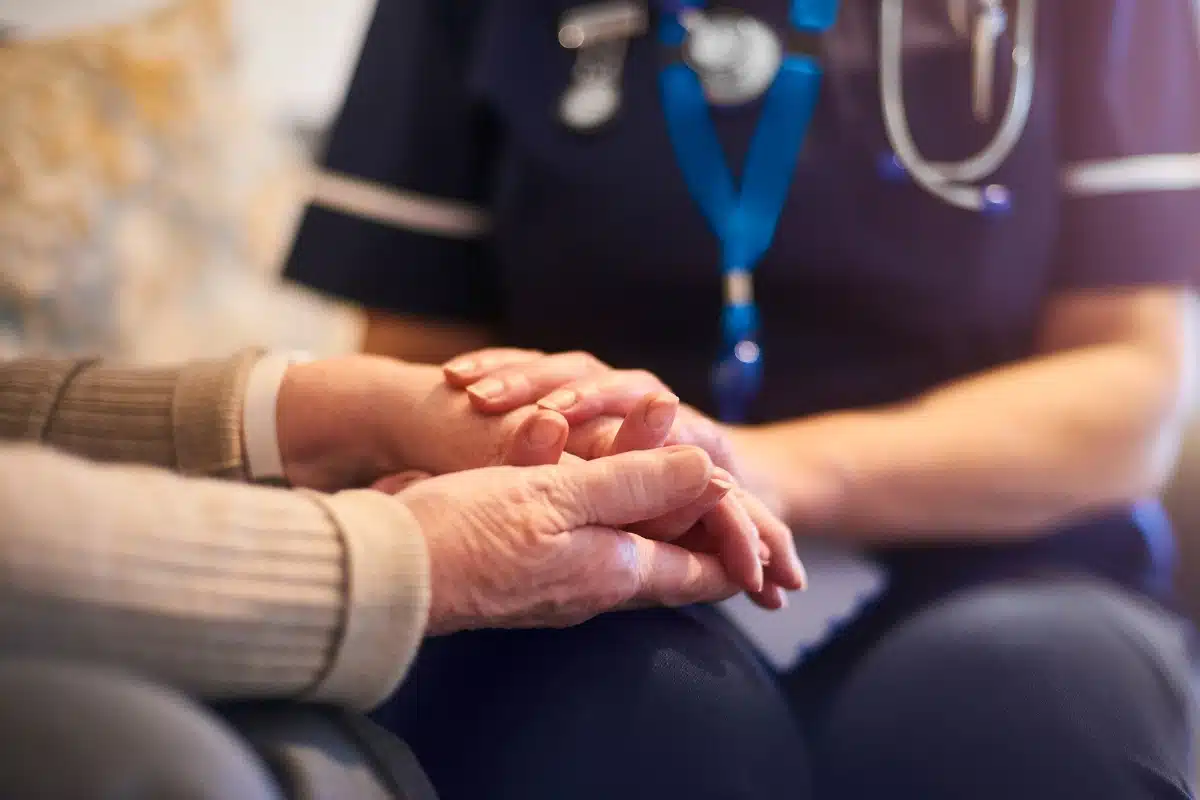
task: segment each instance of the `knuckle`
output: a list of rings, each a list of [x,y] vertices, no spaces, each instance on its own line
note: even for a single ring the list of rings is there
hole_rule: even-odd
[[[589,352],[578,350],[566,352],[563,357],[565,360],[575,365],[579,368],[589,371],[594,371],[604,366],[602,362]]]
[[[537,358],[541,355],[538,351],[524,350],[508,348],[489,348],[476,354],[477,360],[486,369],[493,370],[502,369],[518,363]]]
[[[499,348],[486,348],[481,350],[475,351],[469,354],[477,360],[482,367],[487,368],[496,366],[499,360],[504,358],[506,351]]]
[[[638,595],[640,583],[637,574],[636,546],[632,544],[630,535],[624,532],[597,528],[583,528],[557,538],[552,550],[541,562],[544,581],[540,582],[533,616],[554,627],[566,627],[581,623],[599,614],[623,607]]]
[[[647,370],[642,369],[626,370],[626,379],[631,383],[646,386],[663,386],[661,380],[653,373]]]
[[[636,540],[633,534],[623,531],[613,531],[610,544],[600,556],[598,565],[600,574],[608,577],[597,586],[594,599],[599,607],[603,610],[615,609],[625,605],[637,597],[642,585],[642,570]]]

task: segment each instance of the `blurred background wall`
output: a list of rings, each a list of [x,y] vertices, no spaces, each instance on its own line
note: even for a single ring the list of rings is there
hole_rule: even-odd
[[[226,352],[250,343],[331,353],[354,348],[358,336],[356,314],[274,281],[304,197],[311,146],[336,110],[373,3],[349,0],[0,0],[0,21],[6,36],[0,48],[0,354],[93,352],[152,361]]]

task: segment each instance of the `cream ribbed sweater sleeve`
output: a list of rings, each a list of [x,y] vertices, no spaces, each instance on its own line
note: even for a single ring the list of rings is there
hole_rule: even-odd
[[[55,654],[128,666],[207,698],[308,697],[367,708],[385,697],[402,677],[422,637],[428,606],[428,556],[417,524],[397,501],[375,492],[351,492],[327,496],[188,477],[150,468],[94,464],[35,444],[0,445],[0,641],[4,653]],[[0,367],[0,437],[48,441],[96,458],[147,461],[195,473],[240,475],[240,384],[255,356],[248,354],[227,362],[199,363],[180,371],[142,371],[56,362],[16,362]]]

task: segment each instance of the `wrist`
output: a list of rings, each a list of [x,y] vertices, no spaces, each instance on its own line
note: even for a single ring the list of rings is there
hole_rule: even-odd
[[[782,490],[782,479],[788,468],[782,461],[781,452],[774,447],[770,436],[765,435],[765,428],[761,426],[726,426],[726,435],[732,447],[734,466],[731,470],[741,485],[754,494],[777,516],[786,518],[786,502]]]
[[[399,468],[399,460],[389,444],[408,416],[395,397],[396,376],[391,371],[404,369],[401,363],[359,356],[292,365],[284,375],[280,385],[277,409],[279,447],[284,473],[292,485],[329,491],[362,486]]]
[[[241,411],[242,450],[247,476],[253,482],[281,483],[286,480],[281,456],[277,408],[280,390],[285,374],[292,364],[312,360],[305,353],[267,353],[260,355],[250,368],[246,377]]]
[[[847,415],[837,414],[767,425],[737,427],[730,434],[745,474],[744,483],[770,505],[776,513],[799,531],[831,533],[839,529],[850,516],[855,487],[852,436],[853,423]]]

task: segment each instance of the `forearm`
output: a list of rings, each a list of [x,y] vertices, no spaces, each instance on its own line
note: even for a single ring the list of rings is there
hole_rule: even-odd
[[[23,446],[0,450],[0,609],[0,635],[9,653],[44,654],[113,663],[142,672],[206,698],[306,697],[367,707],[385,697],[401,677],[420,640],[428,607],[428,567],[423,540],[411,517],[392,499],[372,493],[350,493],[329,497],[220,482],[184,479],[159,470],[96,466],[41,448]]]
[[[979,535],[999,537],[1037,531],[1072,516],[1150,496],[1159,491],[1174,462],[1177,433],[1187,409],[1184,377],[1177,368],[1132,346],[1112,344],[1050,355],[977,376],[937,390],[907,405],[886,410],[842,413],[761,428],[747,437],[775,474],[787,514],[801,522],[811,514],[814,493],[832,492],[837,501],[823,512],[825,522],[841,535],[913,539]]]
[[[471,325],[444,323],[393,314],[368,309],[362,350],[366,353],[391,357],[415,363],[441,364],[460,354],[494,345],[494,336],[485,328]]]
[[[189,474],[245,478],[245,466],[241,440],[242,406],[246,378],[260,353],[247,351],[229,359],[192,362],[182,367],[136,368],[89,362],[26,359],[0,364],[0,439],[34,441],[94,460],[145,464],[173,469]]]

